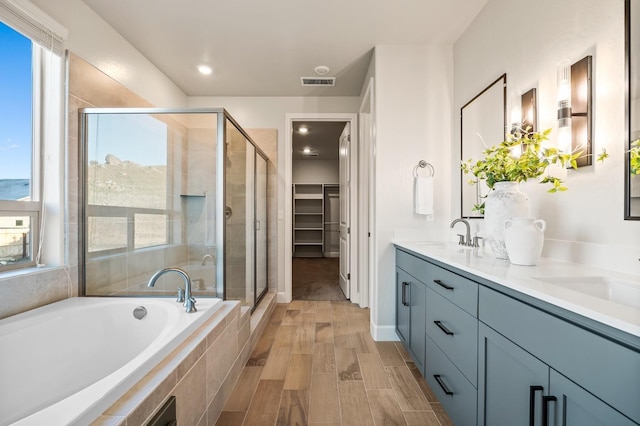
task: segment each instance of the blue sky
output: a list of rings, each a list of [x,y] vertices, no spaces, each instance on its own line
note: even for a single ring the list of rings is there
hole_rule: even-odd
[[[32,99],[31,86],[31,41],[0,22],[0,179],[31,179],[31,153],[32,149],[31,132]]]
[[[150,166],[167,165],[167,125],[161,121],[148,114],[114,114],[91,114],[89,119],[88,142],[88,160],[104,164],[107,154],[114,155],[123,161],[131,161],[144,166]]]

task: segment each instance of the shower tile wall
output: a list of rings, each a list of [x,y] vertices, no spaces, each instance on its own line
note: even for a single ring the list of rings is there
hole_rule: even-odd
[[[216,282],[215,278],[216,272],[215,261],[207,258],[205,262],[205,255],[216,256],[215,221],[216,157],[216,146],[217,130],[215,126],[206,128],[192,128],[188,129],[187,159],[187,173],[183,173],[185,185],[182,200],[186,217],[186,242],[188,249],[188,266],[189,272],[198,283],[195,289],[197,294],[204,291],[214,295]]]

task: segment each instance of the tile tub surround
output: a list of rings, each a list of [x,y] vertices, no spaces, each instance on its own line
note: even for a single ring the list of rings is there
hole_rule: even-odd
[[[542,257],[537,266],[525,266],[513,265],[507,260],[496,259],[488,247],[473,250],[460,248],[453,244],[430,245],[417,241],[394,241],[395,245],[461,270],[509,289],[576,314],[596,322],[631,335],[635,341],[640,335],[640,309],[595,297],[580,291],[579,286],[569,289],[551,283],[536,279],[536,277],[571,277],[575,279],[581,277],[603,277],[629,283],[640,288],[640,277],[616,272],[583,264],[564,262]]]
[[[223,406],[239,377],[240,373],[268,322],[269,317],[275,308],[275,292],[270,291],[251,316],[249,310],[241,308],[238,302],[226,301],[208,323],[199,328],[184,344],[157,366],[134,387],[92,424],[96,426],[117,425],[143,425],[171,395],[176,395],[178,424],[191,425],[213,425],[222,411]]]

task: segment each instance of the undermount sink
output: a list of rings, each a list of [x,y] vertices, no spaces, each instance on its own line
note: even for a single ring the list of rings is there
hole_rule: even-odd
[[[636,284],[622,281],[601,276],[541,276],[539,277],[533,277],[537,280],[552,284],[560,287],[579,292],[595,297],[606,300],[640,309],[640,284]]]

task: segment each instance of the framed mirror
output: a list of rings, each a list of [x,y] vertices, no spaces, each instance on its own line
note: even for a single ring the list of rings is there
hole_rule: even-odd
[[[472,158],[476,160],[482,157],[482,153],[486,148],[499,143],[505,139],[505,132],[507,123],[506,108],[506,90],[507,76],[503,74],[464,105],[461,109],[461,162]],[[471,186],[468,182],[471,175],[465,175],[461,170],[461,216],[468,218],[484,218],[479,212],[474,210],[474,206],[482,204],[488,192],[488,186],[483,182]]]
[[[640,220],[640,170],[632,165],[632,156],[631,149],[640,149],[632,147],[632,142],[640,138],[640,18],[640,0],[625,0],[625,38],[626,44],[625,48],[626,64],[625,70],[628,87],[626,94],[626,121],[627,137],[625,165],[625,220]]]

